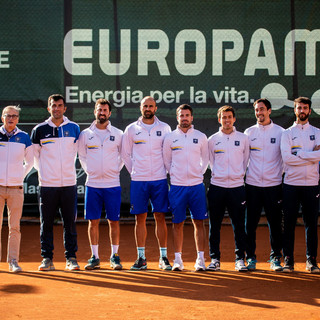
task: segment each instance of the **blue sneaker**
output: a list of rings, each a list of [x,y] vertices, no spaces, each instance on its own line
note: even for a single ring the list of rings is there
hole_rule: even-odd
[[[100,259],[95,259],[97,258],[93,255],[88,261],[88,263],[85,267],[86,270],[89,270],[100,269]]]
[[[247,261],[247,269],[250,271],[252,271],[256,270],[256,266],[257,260],[252,258],[248,258],[246,261]]]
[[[270,263],[270,269],[274,271],[283,271],[283,266],[282,268],[280,258],[275,257],[273,258],[269,261]]]
[[[122,268],[121,261],[119,256],[116,252],[110,259],[110,266],[115,270],[121,270]]]

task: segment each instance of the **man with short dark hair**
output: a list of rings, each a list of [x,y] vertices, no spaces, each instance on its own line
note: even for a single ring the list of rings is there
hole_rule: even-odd
[[[319,273],[320,271],[316,261],[318,244],[318,236],[319,192],[319,186],[320,136],[320,130],[314,126],[310,125],[308,120],[311,113],[311,99],[304,97],[300,97],[294,100],[294,111],[296,119],[293,125],[282,133],[281,146],[281,151],[283,159],[285,172],[283,190],[284,231],[284,238],[283,253],[285,257],[285,263],[282,271],[291,272],[294,270],[294,249],[295,227],[299,210],[301,205],[306,234],[306,269],[312,273]]]
[[[266,99],[258,99],[253,103],[257,124],[245,130],[245,134],[248,136],[249,140],[250,153],[249,162],[246,174],[246,196],[247,204],[246,223],[247,245],[246,252],[247,268],[251,271],[256,270],[256,231],[260,219],[262,208],[264,208],[269,227],[271,251],[270,256],[270,268],[275,271],[282,271],[281,260],[282,252],[282,178],[283,166],[280,147],[281,136],[284,129],[276,124],[270,119],[271,109],[271,103]]]
[[[168,211],[168,194],[167,173],[164,165],[162,151],[164,138],[171,130],[168,124],[160,121],[155,115],[157,108],[154,98],[148,96],[143,98],[140,104],[141,117],[135,122],[126,127],[123,137],[122,150],[122,158],[127,169],[131,176],[130,198],[131,206],[130,213],[135,215],[135,235],[138,257],[130,270],[142,270],[147,269],[147,262],[145,254],[145,246],[147,234],[146,221],[149,201],[151,202],[156,225],[156,235],[160,249],[159,268],[165,270],[171,270],[171,266],[167,257],[167,228],[165,215]]]
[[[195,231],[194,235],[197,253],[197,259],[194,267],[196,271],[206,271],[204,255],[205,243],[205,235],[204,220],[208,218],[206,203],[205,187],[203,183],[203,176],[208,166],[209,157],[207,137],[202,132],[195,130],[192,124],[193,120],[193,110],[191,106],[184,104],[178,107],[176,112],[178,125],[176,130],[166,136],[164,141],[163,152],[164,160],[166,168],[170,175],[171,185],[169,195],[169,202],[172,213],[173,231],[175,257],[172,271],[180,271],[184,269],[182,257],[183,237],[183,228],[186,217],[186,210],[189,208]]]
[[[9,233],[8,240],[7,260],[10,272],[20,272],[22,270],[18,263],[19,259],[21,237],[20,228],[20,221],[22,213],[24,197],[23,188],[23,180],[32,168],[33,164],[33,149],[29,135],[21,130],[16,126],[19,121],[20,108],[16,106],[8,106],[3,109],[1,119],[4,125],[0,127],[0,259],[1,257],[1,232],[4,206],[7,205]]]
[[[39,205],[41,225],[40,237],[41,245],[41,255],[43,259],[38,269],[41,271],[49,271],[55,269],[52,261],[53,257],[53,230],[54,218],[59,208],[62,217],[64,232],[64,240],[66,263],[66,270],[74,271],[80,269],[76,259],[77,243],[76,221],[77,213],[77,195],[75,163],[77,152],[77,142],[80,132],[79,126],[64,116],[66,109],[64,97],[58,94],[48,97],[48,105],[47,109],[51,117],[44,122],[39,124],[33,129],[31,137],[34,146],[35,166],[38,171],[39,179]]]
[[[100,269],[100,262],[98,249],[99,241],[99,225],[103,204],[105,209],[110,229],[109,233],[111,248],[110,264],[113,269],[118,270],[122,269],[120,258],[118,252],[120,237],[120,228],[119,224],[121,200],[120,171],[123,166],[120,155],[123,132],[112,126],[109,120],[111,113],[111,104],[108,100],[102,99],[97,99],[94,110],[95,120],[90,127],[81,132],[79,140],[79,146],[78,150],[80,163],[87,175],[85,198],[85,219],[89,220],[88,233],[91,250],[91,257],[85,267],[86,270]]]
[[[232,224],[234,232],[236,261],[235,262],[235,269],[238,271],[248,271],[244,261],[246,245],[245,222],[245,205],[246,201],[245,196],[244,177],[248,162],[249,154],[249,147],[248,138],[245,134],[238,132],[234,126],[236,119],[234,109],[230,106],[223,106],[217,111],[218,121],[221,125],[220,130],[209,138],[209,154],[211,173],[211,180],[208,193],[209,213],[209,242],[211,262],[206,270],[215,271],[220,270],[220,231],[226,208],[227,208]]]

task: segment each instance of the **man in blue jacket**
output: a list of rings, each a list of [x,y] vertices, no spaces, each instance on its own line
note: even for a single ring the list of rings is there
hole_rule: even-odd
[[[42,262],[39,267],[39,271],[45,271],[54,270],[53,259],[53,229],[54,219],[57,211],[59,208],[62,217],[64,230],[64,240],[66,263],[66,269],[71,271],[80,269],[76,259],[77,243],[76,221],[77,211],[76,212],[77,199],[76,176],[75,163],[77,152],[77,142],[80,132],[79,126],[64,116],[66,109],[64,97],[58,94],[53,94],[48,99],[48,111],[51,117],[44,122],[36,126],[32,132],[31,138],[34,145],[35,165],[39,175],[39,204],[41,224],[41,230],[40,234]]]

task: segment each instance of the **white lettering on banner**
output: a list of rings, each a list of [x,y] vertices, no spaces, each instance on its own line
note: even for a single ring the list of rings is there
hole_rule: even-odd
[[[168,37],[164,31],[160,30],[138,30],[138,75],[148,75],[148,63],[153,61],[157,64],[159,71],[160,75],[165,76],[170,75],[169,69],[166,61],[166,57],[169,51],[169,41]],[[149,42],[157,42],[159,45],[157,49],[149,49]]]
[[[181,30],[178,34],[175,40],[175,65],[179,73],[185,76],[195,76],[200,74],[204,70],[206,62],[206,41],[204,35],[198,30]],[[194,63],[185,63],[185,51],[186,53],[185,46],[186,42],[194,42],[196,47],[195,48],[195,53],[196,55]]]
[[[224,52],[225,61],[234,61],[238,60],[241,56],[243,52],[244,45],[242,36],[239,31],[235,30],[228,30],[224,29],[220,30],[212,30],[212,76],[223,76],[223,54]],[[223,44],[225,42],[230,42],[234,45],[232,49],[227,49],[226,48],[223,53]]]
[[[92,75],[92,63],[77,63],[73,61],[76,59],[87,59],[92,58],[92,46],[86,45],[88,46],[79,46],[74,44],[77,42],[92,42],[92,29],[73,29],[68,32],[65,37],[64,42],[64,64],[65,68],[70,74],[75,75],[88,75],[86,76]]]
[[[189,89],[189,93],[182,90],[173,91],[171,90],[164,91],[156,90],[152,90],[149,92],[145,92],[138,90],[133,90],[127,85],[126,90],[104,91],[96,90],[92,92],[88,90],[79,90],[79,86],[70,86],[66,88],[66,103],[91,103],[100,98],[104,98],[108,100],[112,100],[115,107],[122,107],[125,105],[133,103],[139,103],[145,95],[153,96],[157,103],[180,103],[184,100],[187,100],[191,103],[195,103],[199,104],[203,103],[207,103],[207,99],[208,95],[213,97],[216,103],[236,103],[240,104],[249,103],[253,103],[255,99],[250,99],[248,90],[238,90],[234,87],[225,86],[224,90],[219,91],[213,89],[210,93],[203,90],[199,90],[192,86]]]
[[[101,70],[107,75],[125,75],[129,70],[131,65],[137,65],[137,76],[146,76],[150,75],[149,64],[155,64],[161,76],[170,76],[174,70],[184,76],[196,76],[204,72],[207,59],[206,53],[211,47],[207,45],[205,36],[199,29],[186,29],[179,31],[175,38],[173,51],[174,55],[174,66],[168,65],[167,57],[170,49],[169,36],[161,29],[138,29],[137,34],[137,62],[131,61],[132,42],[130,29],[120,29],[120,38],[119,61],[115,63],[110,63],[110,29],[100,29],[99,34],[99,62]],[[66,35],[64,41],[64,61],[65,69],[72,75],[92,76],[93,64],[92,56],[93,52],[93,29],[72,29]],[[279,76],[279,70],[272,36],[268,30],[261,28],[252,33],[243,73],[244,76],[254,76],[257,70],[266,70],[269,76]],[[212,76],[224,76],[223,68],[224,64],[238,61],[246,51],[244,51],[244,40],[242,34],[236,29],[212,29],[212,72]],[[315,76],[317,56],[316,45],[320,40],[320,28],[312,31],[304,29],[296,29],[289,32],[284,41],[284,76],[294,76],[294,68],[295,46],[296,42],[305,42],[305,76]],[[186,62],[186,43],[194,43],[195,47],[194,52],[195,58],[193,62]],[[231,48],[223,47],[229,43],[233,44]],[[262,48],[264,55],[259,54]],[[151,44],[156,44],[152,49]],[[7,65],[3,63],[2,67]]]
[[[9,51],[0,51],[0,68],[10,68],[10,64],[6,62],[10,61],[9,60]]]

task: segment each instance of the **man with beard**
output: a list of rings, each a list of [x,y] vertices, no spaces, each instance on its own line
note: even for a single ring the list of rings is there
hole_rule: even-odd
[[[256,269],[256,256],[255,252],[256,246],[256,230],[260,219],[262,208],[264,208],[269,227],[271,251],[270,256],[270,268],[275,271],[282,271],[280,260],[282,256],[282,210],[281,206],[282,198],[282,178],[283,166],[280,147],[281,136],[284,129],[278,125],[274,124],[270,118],[271,110],[271,103],[266,99],[259,99],[253,103],[257,124],[247,129],[244,133],[248,136],[250,151],[249,163],[246,174],[246,197],[247,205],[246,222],[247,245],[246,252],[247,268],[252,271]]]
[[[168,194],[167,173],[164,165],[162,152],[164,136],[172,131],[168,124],[161,122],[155,115],[157,108],[155,100],[152,97],[148,96],[143,98],[140,105],[140,109],[142,116],[135,122],[127,126],[124,133],[122,147],[122,158],[127,169],[131,176],[131,183],[130,194],[131,208],[130,212],[135,215],[135,236],[138,255],[137,259],[130,270],[142,270],[147,269],[147,263],[145,255],[145,246],[147,234],[146,221],[149,201],[151,201],[152,208],[156,224],[156,235],[160,249],[159,268],[166,270],[171,270],[171,266],[167,257],[167,228],[165,218],[165,213],[168,212]]]
[[[122,269],[120,258],[118,254],[120,235],[120,229],[119,225],[121,200],[120,173],[123,165],[120,155],[123,132],[112,126],[109,120],[111,113],[111,106],[110,102],[104,99],[97,99],[94,110],[95,120],[90,127],[81,132],[79,140],[79,159],[83,168],[87,175],[85,198],[85,219],[89,220],[88,231],[89,242],[91,247],[91,257],[85,267],[86,270],[100,269],[100,262],[98,249],[99,241],[99,223],[102,209],[104,204],[109,226],[109,233],[111,248],[110,264],[113,269],[118,270]]]
[[[39,124],[32,130],[31,139],[34,145],[35,167],[38,171],[40,188],[39,191],[39,203],[41,226],[40,234],[41,248],[41,255],[43,259],[39,267],[39,271],[47,271],[54,270],[53,260],[53,226],[55,217],[58,209],[60,209],[64,230],[64,240],[66,263],[66,270],[72,271],[80,269],[76,259],[77,243],[76,221],[77,213],[77,195],[75,163],[77,152],[77,145],[80,132],[79,126],[63,115],[66,111],[65,100],[63,96],[59,94],[53,94],[48,99],[48,105],[47,109],[51,116],[44,122]]]
[[[193,118],[193,109],[188,104],[183,104],[177,108],[176,112],[178,125],[176,130],[166,136],[164,142],[163,151],[165,166],[170,175],[171,185],[169,195],[169,202],[172,213],[173,231],[175,257],[172,271],[180,271],[184,269],[182,257],[183,237],[183,229],[187,206],[190,210],[191,216],[195,231],[194,234],[197,253],[197,259],[194,267],[196,271],[206,271],[204,255],[205,243],[205,235],[204,220],[208,218],[206,203],[205,187],[203,183],[203,176],[208,166],[209,158],[207,136],[194,128],[192,124]]]
[[[295,227],[301,204],[306,236],[306,269],[312,273],[319,273],[319,268],[316,261],[318,240],[317,229],[319,206],[319,188],[318,184],[319,180],[320,140],[320,130],[309,124],[308,119],[311,112],[311,99],[304,97],[299,97],[294,102],[294,111],[296,118],[295,123],[283,133],[281,141],[281,151],[283,159],[285,172],[283,190],[284,230],[284,242],[283,251],[285,258],[285,264],[282,271],[291,272],[294,270],[294,249]]]

